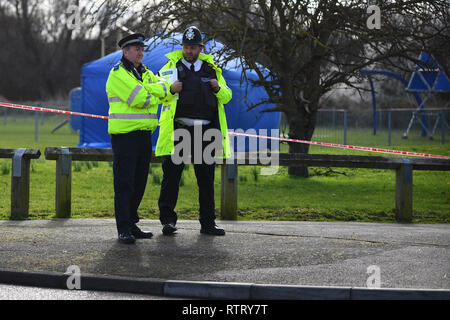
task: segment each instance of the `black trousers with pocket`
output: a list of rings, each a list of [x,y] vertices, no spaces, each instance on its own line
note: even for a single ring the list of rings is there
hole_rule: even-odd
[[[179,192],[179,186],[185,163],[175,164],[172,160],[171,156],[165,156],[162,163],[163,175],[159,200],[158,202],[160,213],[160,220],[163,225],[169,223],[177,224],[177,215],[175,211]],[[214,180],[215,172],[215,164],[206,164],[203,160],[200,164],[195,164],[195,158],[192,162],[194,167],[199,193],[198,199],[200,208],[199,213],[199,218],[200,224],[204,227],[209,227],[215,224]],[[191,149],[192,155],[194,148],[194,126],[185,126],[175,123],[174,129],[184,128],[191,134]],[[202,126],[202,137],[206,130],[213,128],[211,125]],[[210,142],[202,142],[202,154],[204,149]]]
[[[138,209],[144,194],[147,182],[152,153],[152,146],[151,131],[136,131],[124,134],[111,135],[111,142],[113,153],[114,197],[115,216],[117,229],[119,234],[129,232],[139,220]]]

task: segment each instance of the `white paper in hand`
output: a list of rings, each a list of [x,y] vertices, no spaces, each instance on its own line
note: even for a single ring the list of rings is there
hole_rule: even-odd
[[[160,73],[161,77],[171,85],[176,81],[178,80],[178,73],[176,68],[169,68],[171,69],[167,69],[161,72]],[[178,100],[179,96],[177,92],[174,96],[174,100]]]

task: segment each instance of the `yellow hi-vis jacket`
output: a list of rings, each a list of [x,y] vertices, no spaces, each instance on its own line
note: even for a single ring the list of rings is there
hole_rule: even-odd
[[[174,95],[170,94],[170,89],[167,96],[163,101],[162,109],[160,117],[160,131],[157,143],[155,154],[157,156],[171,155],[174,151],[174,118],[178,100],[174,99]],[[215,70],[218,82],[220,86],[220,90],[215,94],[218,102],[218,113],[220,129],[222,136],[223,155],[216,155],[222,158],[229,158],[231,155],[226,116],[224,109],[224,104],[228,103],[232,98],[232,91],[226,84],[226,82],[222,75],[222,70],[215,65],[211,55],[200,53],[199,59],[210,65]],[[162,68],[159,73],[162,74],[164,70],[171,68],[175,68],[178,61],[183,58],[182,51],[180,50],[166,54],[166,56],[169,60]]]
[[[160,104],[162,99],[167,98],[167,93],[170,88],[169,84],[156,76],[144,65],[146,71],[142,74],[142,81],[136,78],[132,72],[127,70],[121,62],[111,70],[106,84],[106,88],[109,105],[108,134],[121,134],[139,130],[153,131],[157,128],[158,122],[157,116],[158,104]]]

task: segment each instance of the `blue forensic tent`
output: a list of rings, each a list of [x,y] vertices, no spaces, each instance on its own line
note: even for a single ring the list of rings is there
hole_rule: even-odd
[[[237,59],[226,65],[223,69],[223,75],[233,93],[233,98],[225,107],[229,129],[241,129],[245,131],[252,128],[259,134],[261,129],[267,129],[267,132],[260,132],[270,137],[272,129],[279,129],[281,113],[277,112],[261,113],[260,111],[274,106],[269,104],[262,104],[251,110],[247,111],[249,105],[255,104],[268,97],[263,87],[249,85],[247,91],[245,82],[241,84],[242,69]],[[109,107],[105,87],[108,75],[113,66],[119,61],[123,52],[120,50],[95,61],[85,64],[82,68],[81,77],[82,99],[81,108],[83,113],[103,115],[107,116]],[[78,147],[110,148],[110,137],[107,132],[107,120],[85,117],[81,117],[80,140]],[[168,60],[164,55],[170,52],[181,49],[181,45],[175,44],[174,40],[166,39],[155,45],[150,45],[150,51],[144,54],[143,63],[156,74]],[[206,52],[214,52],[214,49],[223,46],[215,41],[211,41],[206,44]],[[153,148],[155,148],[159,130],[158,128],[152,136],[153,140]],[[246,73],[247,77],[256,80],[257,76],[253,73]],[[278,150],[278,143],[273,143],[273,151]],[[248,138],[244,149],[249,152]],[[238,142],[240,146],[238,151],[243,151],[242,143]],[[267,144],[267,149],[272,150],[269,140]],[[151,38],[147,43],[154,43]],[[237,151],[236,143],[233,150]],[[159,105],[158,116],[161,108]]]

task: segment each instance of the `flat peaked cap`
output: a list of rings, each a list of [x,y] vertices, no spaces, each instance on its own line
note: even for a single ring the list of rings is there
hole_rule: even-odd
[[[119,47],[123,48],[122,49],[129,45],[141,45],[145,46],[144,39],[145,41],[145,37],[144,35],[139,33],[135,33],[127,36],[121,39],[118,43]]]
[[[203,45],[202,40],[201,32],[198,28],[194,26],[190,26],[184,31],[182,40],[182,44],[185,45]]]

